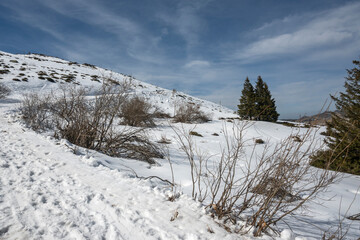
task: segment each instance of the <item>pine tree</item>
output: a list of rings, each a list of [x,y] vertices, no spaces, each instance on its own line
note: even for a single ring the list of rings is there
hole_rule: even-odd
[[[247,77],[244,83],[244,87],[242,91],[242,95],[240,99],[240,103],[238,106],[238,113],[241,118],[250,120],[254,118],[256,114],[255,109],[255,93],[254,89],[252,85]]]
[[[325,141],[329,149],[324,151],[320,151],[313,158],[312,165],[319,167],[327,167],[327,163],[331,169],[350,173],[360,175],[360,61],[353,60],[353,64],[356,66],[351,70],[347,70],[348,75],[345,82],[345,92],[340,93],[339,97],[331,96],[336,105],[336,109],[340,111],[342,114],[332,113],[332,121],[327,123],[327,128],[326,135],[328,136]]]
[[[256,111],[256,120],[265,121],[276,122],[279,116],[279,115],[276,110],[275,100],[273,99],[266,83],[262,80],[261,76],[259,76],[256,83],[255,93]]]

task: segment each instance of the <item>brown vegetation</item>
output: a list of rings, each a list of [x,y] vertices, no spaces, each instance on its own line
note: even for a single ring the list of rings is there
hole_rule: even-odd
[[[174,118],[174,122],[189,123],[201,123],[210,121],[210,116],[206,114],[202,111],[200,109],[200,105],[196,104],[188,103],[182,103],[176,110]]]
[[[247,156],[244,152],[245,145],[244,132],[250,126],[246,123],[236,122],[229,133],[225,126],[223,130],[226,143],[218,160],[210,164],[210,158],[196,148],[193,138],[184,128],[173,128],[182,151],[186,154],[189,163],[192,182],[192,197],[200,201],[207,199],[207,205],[213,216],[226,223],[230,222],[235,223],[239,220],[245,222],[238,231],[243,234],[253,230],[254,237],[271,232],[276,232],[276,223],[291,215],[296,211],[304,207],[309,202],[315,199],[317,195],[338,179],[339,173],[326,170],[317,170],[308,165],[308,156],[315,150],[315,135],[310,128],[298,143],[290,137],[280,143],[271,150],[270,145],[264,145],[262,154],[255,154],[255,145],[252,156]],[[239,168],[240,163],[245,167]]]
[[[93,149],[111,156],[133,158],[151,163],[155,163],[154,158],[163,158],[163,153],[146,135],[145,129],[141,128],[130,128],[117,126],[118,116],[123,115],[121,112],[123,104],[128,101],[127,84],[121,84],[119,85],[103,85],[98,96],[92,100],[86,99],[87,92],[84,88],[68,87],[61,87],[60,93],[41,96],[37,94],[25,95],[21,108],[21,112],[26,123],[35,130],[39,131],[50,129],[54,131],[55,136],[69,140],[72,143],[85,148]]]

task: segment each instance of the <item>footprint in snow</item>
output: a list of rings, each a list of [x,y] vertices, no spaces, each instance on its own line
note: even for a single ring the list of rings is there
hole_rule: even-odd
[[[41,199],[41,203],[43,203],[43,204],[47,203],[47,200],[45,196],[42,196]]]
[[[3,168],[9,168],[11,166],[7,163],[5,163],[0,166]]]
[[[6,234],[9,230],[11,225],[10,225],[8,226],[7,226],[3,228],[0,229],[0,236],[2,236]]]

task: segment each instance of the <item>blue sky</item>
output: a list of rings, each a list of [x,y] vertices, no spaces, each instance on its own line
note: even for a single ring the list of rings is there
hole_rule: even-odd
[[[181,0],[127,0],[0,0],[0,50],[12,53],[22,53],[33,52],[51,55],[73,61],[90,63],[122,73],[130,74],[141,80],[166,88],[179,90],[236,109],[244,81],[247,75],[253,83],[259,74],[268,84],[282,118],[296,118],[300,115],[318,113],[330,94],[342,91],[347,68],[353,68],[352,60],[360,58],[360,1],[332,0],[212,0]]]

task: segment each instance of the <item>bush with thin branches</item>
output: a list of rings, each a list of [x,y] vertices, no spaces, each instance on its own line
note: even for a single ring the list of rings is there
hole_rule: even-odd
[[[189,123],[202,123],[207,122],[211,120],[209,115],[205,113],[200,109],[200,105],[191,103],[182,103],[176,110],[175,115],[173,120],[174,122]]]
[[[147,136],[144,128],[138,128],[122,127],[118,126],[118,117],[121,113],[123,103],[127,101],[128,97],[128,87],[126,84],[110,85],[103,84],[98,95],[93,99],[87,98],[88,92],[86,89],[79,87],[61,87],[59,92],[46,95],[41,97],[36,94],[26,96],[22,104],[21,111],[23,118],[27,124],[35,130],[39,130],[52,129],[57,137],[64,138],[76,145],[98,151],[111,156],[132,158],[147,162],[152,164],[155,163],[154,158],[163,158],[163,154],[160,148],[150,141]]]
[[[308,163],[308,157],[316,149],[317,143],[314,132],[310,129],[302,136],[301,141],[297,142],[290,137],[280,142],[276,146],[264,145],[262,152],[258,155],[257,144],[254,145],[250,156],[245,154],[245,147],[248,145],[244,139],[244,134],[249,126],[248,122],[237,122],[229,133],[227,126],[223,128],[225,143],[218,160],[211,160],[199,151],[196,147],[193,138],[188,132],[177,128],[173,128],[181,148],[189,160],[191,176],[193,185],[192,192],[192,197],[204,202],[211,209],[212,215],[225,223],[229,222],[236,223],[239,219],[244,223],[237,231],[244,233],[251,230],[256,237],[265,233],[276,232],[275,226],[280,221],[284,221],[285,217],[291,216],[298,210],[303,208],[340,177],[339,173],[326,170],[322,170],[311,167]],[[240,163],[243,167],[239,168]]]
[[[11,90],[6,86],[2,83],[0,83],[0,99],[2,99],[9,95],[11,92]]]
[[[144,98],[136,96],[135,97],[127,99],[122,105],[121,109],[121,113],[120,117],[122,118],[122,124],[139,127],[151,127],[155,126],[154,117],[154,112],[151,112],[153,108],[151,104],[144,99],[146,98]]]
[[[52,101],[51,97],[48,95],[40,95],[37,93],[29,93],[24,95],[21,105],[20,110],[23,119],[27,126],[31,128],[36,131],[42,131],[54,128],[53,122],[50,116]]]

